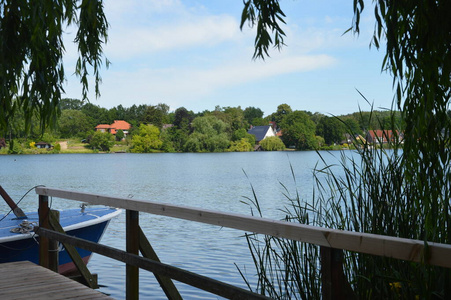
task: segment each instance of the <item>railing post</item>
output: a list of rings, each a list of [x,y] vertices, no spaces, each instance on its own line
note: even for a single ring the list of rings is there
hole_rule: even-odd
[[[93,289],[98,289],[98,282],[97,277],[91,274],[81,257],[74,246],[70,244],[62,243],[67,253],[71,259],[80,275],[80,282]],[[50,210],[49,222],[52,229],[56,232],[65,234],[64,230],[59,222],[59,212],[54,210]],[[54,253],[56,257],[54,262],[58,267],[58,263],[56,259],[58,256],[58,251],[54,251],[50,254]]]
[[[169,300],[181,300],[182,298],[176,287],[171,279],[171,278],[154,273],[154,275],[159,283],[165,294]],[[157,261],[155,262],[160,262],[160,261],[156,253],[140,227],[139,228],[139,247],[143,257]]]
[[[59,269],[59,259],[58,242],[55,240],[50,239],[49,242],[49,269],[53,271],[58,273]],[[60,213],[56,210],[50,210],[51,213],[54,214],[55,218],[59,222]]]
[[[326,300],[345,299],[356,299],[355,295],[343,272],[343,251],[340,249],[336,249],[322,246],[320,247],[321,265],[322,295],[322,299]]]
[[[50,229],[49,220],[49,215],[48,196],[39,195],[39,207],[38,211],[39,217],[39,226],[46,229]],[[49,239],[41,236],[39,238],[39,264],[45,268],[49,268]]]
[[[126,249],[127,253],[138,255],[139,253],[139,212],[131,210],[126,210]],[[126,300],[132,300],[139,299],[139,268],[128,264],[126,266]]]

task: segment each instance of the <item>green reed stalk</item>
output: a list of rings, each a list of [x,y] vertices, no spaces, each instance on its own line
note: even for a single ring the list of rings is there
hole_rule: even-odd
[[[450,220],[449,195],[450,188],[447,183],[435,189],[435,199],[420,199],[418,182],[406,177],[402,139],[397,133],[384,147],[358,142],[354,142],[355,152],[341,151],[337,165],[327,165],[325,159],[318,153],[320,158],[326,167],[314,171],[315,183],[313,199],[308,203],[300,199],[298,191],[293,197],[283,185],[289,205],[283,208],[286,221],[338,229],[416,239],[423,239],[427,237],[429,241],[449,243],[449,224]],[[450,278],[448,269],[352,252],[345,252],[343,270],[358,299],[445,299],[449,296]],[[321,278],[319,246],[273,237],[254,234],[249,234],[245,236],[257,271],[258,282],[256,287],[248,286],[253,290],[276,299],[321,299]],[[254,192],[254,198],[249,200],[258,207],[259,214],[258,200]],[[445,178],[450,178],[449,165],[445,169]],[[428,254],[426,250],[424,254],[426,260]]]

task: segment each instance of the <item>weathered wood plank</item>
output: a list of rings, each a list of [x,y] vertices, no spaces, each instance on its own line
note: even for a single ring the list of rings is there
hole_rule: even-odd
[[[165,294],[168,300],[183,300],[175,285],[172,280],[168,277],[153,273],[159,283]],[[154,250],[150,243],[146,237],[141,227],[139,227],[139,247],[140,251],[144,257],[158,262],[161,262],[158,256]]]
[[[151,272],[157,273],[162,275],[223,297],[231,299],[269,299],[269,298],[256,294],[244,289],[204,276],[165,264],[142,257],[128,253],[124,251],[78,238],[42,228],[38,228],[37,233],[42,236],[72,244],[76,247],[85,249],[117,260],[128,264],[133,265]]]
[[[27,261],[16,262],[0,264],[0,299],[78,299],[113,299],[97,291],[91,289],[81,284],[43,267],[39,266]]]
[[[93,289],[98,288],[97,279],[92,275],[87,267],[83,261],[77,250],[72,245],[63,243],[64,247],[72,260],[87,286]],[[49,221],[52,228],[56,231],[62,233],[66,233],[60,224],[55,211],[50,211],[50,217]]]
[[[343,271],[343,251],[326,247],[320,247],[321,265],[322,298],[324,300],[352,300],[357,299]]]
[[[131,254],[138,255],[139,253],[139,211],[126,210],[126,251]],[[139,299],[139,270],[138,266],[133,265],[126,263],[126,300],[132,300]]]
[[[3,188],[0,184],[0,195],[5,201],[11,209],[16,217],[20,219],[26,218],[26,216],[24,213],[17,205],[14,201],[9,195]]]
[[[49,218],[48,218],[50,210],[48,204],[48,196],[43,195],[39,195],[39,206],[38,210],[39,216],[39,226],[45,228],[49,228]],[[50,243],[48,239],[44,237],[40,239],[39,246],[39,264],[48,269],[50,265],[49,260],[49,243]]]
[[[54,240],[49,240],[49,269],[55,272],[59,272],[59,257],[58,242]],[[52,224],[52,220],[53,218],[53,223],[57,223],[59,225],[60,212],[56,210],[50,210],[50,224],[54,230],[55,228]]]
[[[239,214],[225,213],[214,211],[142,200],[113,197],[40,187],[35,189],[37,194],[98,204],[172,217],[209,224],[275,236],[328,247],[411,261],[427,263],[433,265],[451,268],[451,245],[432,243],[428,243],[429,256],[427,261],[423,261],[424,241],[370,234],[330,229],[261,218]]]
[[[41,195],[45,195],[59,198],[75,200],[85,202],[92,204],[103,205],[132,210],[193,221],[219,226],[283,237],[317,244],[325,246],[330,246],[322,231],[318,230],[312,230],[312,226],[291,223],[255,217],[241,214],[225,213],[209,210],[149,201],[143,200],[113,197],[57,189],[43,188],[36,188],[36,192]]]

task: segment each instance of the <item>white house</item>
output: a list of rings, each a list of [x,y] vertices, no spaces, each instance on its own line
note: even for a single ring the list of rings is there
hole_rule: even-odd
[[[268,137],[276,136],[276,134],[271,126],[267,125],[269,126],[255,126],[248,130],[248,133],[254,135],[256,139],[257,144],[258,143]]]

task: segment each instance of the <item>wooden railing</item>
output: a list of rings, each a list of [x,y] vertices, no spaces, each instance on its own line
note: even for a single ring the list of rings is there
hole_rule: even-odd
[[[260,298],[260,296],[238,288],[166,265],[138,256],[138,248],[143,254],[140,243],[141,234],[137,236],[136,232],[142,232],[139,228],[138,212],[143,212],[236,229],[309,243],[321,246],[321,255],[323,299],[333,299],[348,297],[346,289],[343,285],[343,274],[340,260],[342,250],[346,250],[416,262],[420,262],[432,265],[451,268],[451,245],[434,243],[427,243],[428,251],[427,261],[424,261],[425,241],[370,234],[359,233],[325,228],[274,220],[239,214],[228,213],[143,200],[104,196],[50,188],[38,187],[35,192],[40,195],[41,201],[46,201],[47,197],[54,197],[85,202],[95,205],[103,205],[126,209],[126,250],[131,256],[124,255],[123,251],[65,236],[59,233],[55,233],[43,228],[39,235],[63,242],[69,242],[75,246],[118,259],[127,263],[126,292],[128,299],[137,299],[138,287],[138,267],[184,282],[227,298],[240,298],[249,299],[249,297]],[[41,227],[48,227],[43,220]],[[190,279],[185,281],[187,274]]]

